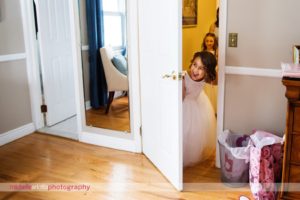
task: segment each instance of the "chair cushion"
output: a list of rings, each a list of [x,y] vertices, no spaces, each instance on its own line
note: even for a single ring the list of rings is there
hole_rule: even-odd
[[[122,55],[116,55],[112,58],[112,62],[114,66],[115,66],[117,70],[121,72],[122,74],[127,75],[128,71],[127,63],[126,58]]]

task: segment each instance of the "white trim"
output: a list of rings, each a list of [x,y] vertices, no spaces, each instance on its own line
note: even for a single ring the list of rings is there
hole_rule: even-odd
[[[4,55],[0,55],[0,62],[4,62],[13,61],[19,60],[26,59],[26,53],[19,53],[15,54],[10,54]]]
[[[114,137],[101,134],[94,133],[88,132],[82,132],[80,139],[80,142],[101,146],[115,149],[128,151],[133,152],[137,152],[136,147],[135,141],[131,139],[126,139],[118,137]]]
[[[74,70],[74,82],[75,90],[76,112],[77,119],[78,135],[78,140],[81,141],[80,139],[82,134],[83,126],[84,123],[85,125],[85,104],[84,99],[83,82],[82,61],[81,50],[82,52],[81,37],[81,33],[79,23],[80,25],[79,10],[79,2],[76,0],[70,0],[70,10],[71,28],[70,26],[71,31],[72,49],[72,53],[74,56],[73,60]]]
[[[32,123],[28,123],[30,124],[27,124],[18,128],[14,129],[4,133],[0,134],[0,146],[1,146],[8,143],[13,141],[30,134],[34,132],[35,131],[34,124]]]
[[[128,26],[127,31],[131,33],[128,35],[128,63],[130,66],[129,75],[129,86],[130,90],[135,92],[129,92],[130,105],[130,125],[131,129],[129,134],[119,131],[109,130],[100,128],[90,127],[86,125],[85,116],[85,104],[83,88],[82,86],[83,82],[82,76],[81,55],[82,47],[80,43],[80,36],[78,8],[76,0],[72,0],[73,7],[71,12],[75,17],[71,28],[72,28],[74,34],[72,40],[74,40],[72,49],[78,57],[75,64],[76,68],[75,76],[76,82],[76,91],[77,109],[80,117],[78,118],[79,124],[79,141],[112,148],[135,152],[141,152],[140,119],[140,101],[139,76],[138,53],[138,42],[136,39],[138,35],[137,22],[137,0],[128,0],[127,3],[127,23]]]
[[[139,56],[139,44],[138,26],[138,0],[127,0],[127,26],[126,30],[127,40],[128,64],[130,68],[128,76],[129,76],[129,84],[130,92],[129,90],[130,118],[130,122],[131,134],[133,138],[135,145],[135,152],[142,152],[142,140],[140,130],[141,124],[142,126],[141,117],[140,86]]]
[[[282,71],[279,69],[274,69],[275,67],[273,69],[269,68],[261,68],[249,67],[231,66],[226,66],[225,68],[225,72],[226,74],[243,75],[259,76],[266,77],[272,77],[281,78],[282,76]]]
[[[99,135],[104,135],[113,138],[120,138],[128,140],[132,139],[132,134],[128,134],[131,132],[127,131],[120,131],[108,129],[101,128],[89,126],[87,126],[84,128],[84,132],[87,132]],[[112,141],[111,143],[113,143]]]
[[[87,45],[82,45],[81,50],[84,51],[88,51],[89,50],[89,46]]]
[[[218,63],[219,67],[218,78],[218,94],[217,111],[218,115],[217,120],[217,125],[216,152],[216,167],[220,168],[220,162],[219,147],[217,139],[220,134],[222,134],[224,126],[224,106],[225,76],[225,69],[226,43],[227,21],[227,0],[225,0],[218,2],[220,3],[219,12],[219,17],[220,21],[219,28],[219,52]]]
[[[40,110],[40,106],[42,103],[42,95],[40,83],[38,55],[36,36],[35,26],[34,21],[33,0],[24,0],[20,1],[22,14],[22,20],[24,37],[26,54],[26,63],[28,82],[30,94],[31,104],[31,112],[34,125],[36,129],[43,127],[43,116]]]

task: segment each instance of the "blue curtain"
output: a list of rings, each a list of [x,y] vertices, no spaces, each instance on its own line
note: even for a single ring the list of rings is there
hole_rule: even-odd
[[[104,46],[104,32],[103,15],[103,11],[102,0],[86,0],[87,29],[88,29],[89,50],[90,82],[90,99],[92,108],[98,108],[106,105],[107,101],[107,86],[103,66],[100,54],[99,49]]]

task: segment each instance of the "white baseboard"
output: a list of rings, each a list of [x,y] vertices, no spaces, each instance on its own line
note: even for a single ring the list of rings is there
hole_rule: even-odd
[[[32,123],[25,125],[15,129],[2,134],[0,134],[0,146],[1,146],[8,143],[13,141],[30,134],[34,132],[35,130],[34,124]]]

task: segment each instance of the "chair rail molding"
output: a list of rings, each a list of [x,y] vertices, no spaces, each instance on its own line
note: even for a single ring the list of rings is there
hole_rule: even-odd
[[[18,53],[12,54],[0,55],[0,62],[4,62],[13,61],[26,59],[26,54],[25,52],[23,53]]]
[[[282,73],[281,69],[276,69],[276,67],[264,68],[247,67],[241,66],[226,66],[225,69],[225,74],[242,75],[256,76],[269,77],[280,78],[282,77]]]

